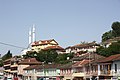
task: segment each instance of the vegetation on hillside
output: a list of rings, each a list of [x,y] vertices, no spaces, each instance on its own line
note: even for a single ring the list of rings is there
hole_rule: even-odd
[[[98,47],[96,52],[101,55],[104,56],[108,57],[109,56],[116,54],[120,54],[120,41],[112,43],[109,47],[105,47],[101,46],[99,48]]]
[[[120,35],[120,22],[113,22],[112,27],[111,25],[112,30],[109,31],[104,33],[102,36],[102,42],[107,40],[110,39],[117,37],[119,37]]]
[[[104,56],[109,56],[115,54],[120,54],[120,41],[116,39],[118,38],[116,37],[120,37],[120,22],[113,22],[112,26],[110,27],[113,29],[109,31],[104,33],[102,36],[102,42],[106,42],[104,41],[109,42],[106,40],[110,40],[111,39],[116,41],[112,42],[112,43],[109,47],[105,47],[103,46],[99,47],[96,52],[101,55]]]
[[[8,59],[12,58],[12,52],[11,54],[10,49],[6,54],[1,57],[0,63],[0,67],[4,66],[3,65],[3,61],[4,61]]]
[[[44,50],[46,51],[42,50],[37,53],[35,52],[28,52],[25,56],[24,54],[24,58],[36,58],[38,61],[46,63],[46,64],[51,63],[55,63],[64,64],[70,62],[67,58],[69,57],[69,59],[73,58],[74,54],[73,53],[63,54],[59,54],[54,50],[49,50],[51,49],[48,50]]]

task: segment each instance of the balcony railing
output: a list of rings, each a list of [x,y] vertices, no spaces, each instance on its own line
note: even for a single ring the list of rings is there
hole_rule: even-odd
[[[72,76],[78,76],[81,77],[79,76],[83,77],[86,75],[83,73],[73,73]]]
[[[99,72],[102,74],[100,75],[110,75],[110,73],[111,75],[110,70],[103,70]]]

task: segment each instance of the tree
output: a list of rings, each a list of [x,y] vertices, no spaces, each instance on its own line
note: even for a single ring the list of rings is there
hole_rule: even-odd
[[[108,48],[104,47],[100,46],[102,47],[97,48],[96,52],[98,52],[96,53],[103,56],[107,56],[105,57],[110,56],[114,54],[120,54],[120,41],[117,42],[115,42],[111,44]]]
[[[56,63],[63,64],[69,63],[70,62],[70,58],[71,60],[74,56],[74,53],[68,53],[66,54],[60,54],[57,56]],[[69,57],[69,60],[66,59]]]
[[[110,52],[111,50],[111,54],[119,54],[120,52],[120,41],[113,43],[109,46],[108,50],[109,49]]]
[[[12,58],[12,52],[11,54],[10,49],[2,58],[3,61],[7,59]]]
[[[63,64],[67,63],[67,54],[59,54],[57,57],[56,62],[55,60],[56,63]]]
[[[109,51],[109,49],[105,47],[101,46],[98,48],[97,47],[96,53],[98,54],[106,57],[111,55],[111,51]]]
[[[102,42],[107,40],[113,38],[113,33],[111,29],[110,31],[106,32],[102,35]]]
[[[44,50],[40,51],[41,52],[37,53],[36,59],[42,62],[48,63],[51,62],[51,63],[55,62],[56,58],[57,58],[58,54],[55,50],[49,50],[43,51]]]
[[[29,58],[35,58],[35,57],[37,53],[36,51],[30,51],[25,54],[27,55],[23,55],[23,58],[26,58],[24,59]]]
[[[113,35],[116,37],[120,36],[120,22],[114,22],[111,27],[112,27],[113,31]]]
[[[112,27],[111,25],[112,30],[109,31],[104,33],[102,36],[102,42],[107,40],[110,39],[114,38],[115,37],[119,37],[120,35],[120,22],[113,22]]]

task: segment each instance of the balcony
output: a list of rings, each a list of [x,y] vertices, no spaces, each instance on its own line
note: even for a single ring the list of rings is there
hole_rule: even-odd
[[[16,70],[14,70],[9,72],[13,73],[18,73],[18,71]]]
[[[86,75],[83,73],[73,73],[72,76],[77,77],[84,77]]]
[[[11,67],[18,67],[18,64],[13,64],[15,65],[11,65]]]
[[[100,70],[100,75],[106,75],[111,76],[113,74],[109,73],[112,71],[108,70],[102,70],[101,72]]]

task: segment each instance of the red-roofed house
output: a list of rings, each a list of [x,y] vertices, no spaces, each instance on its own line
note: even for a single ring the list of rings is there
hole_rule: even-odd
[[[59,45],[54,39],[49,39],[51,40],[42,40],[34,42],[31,44],[32,50],[38,52],[41,50],[46,50],[51,49],[57,50],[61,51],[59,50],[63,51],[64,49],[61,47]]]
[[[43,49],[44,50],[50,50],[48,49],[54,50],[59,54],[61,54],[65,52],[64,48],[61,47],[57,45],[53,46],[49,46]]]
[[[34,65],[38,65],[42,64],[42,63],[38,61],[34,58],[28,58],[26,59],[25,59],[19,62],[18,65],[18,74],[20,78],[23,78],[24,74],[24,73],[23,69],[30,66]]]
[[[99,61],[98,62],[98,73],[99,79],[112,79],[113,80],[113,79],[117,80],[120,79],[120,54],[115,54],[117,55],[112,55],[106,58]]]
[[[77,44],[73,46],[70,46],[66,48],[66,53],[72,53],[70,52],[74,53],[78,53],[82,51],[83,52],[96,52],[96,48],[100,46],[95,42],[91,42],[91,43]]]
[[[75,80],[73,79],[78,80],[82,80],[86,79],[86,71],[85,67],[86,69],[85,65],[88,64],[89,64],[90,60],[81,60],[83,61],[74,62],[76,63],[71,63],[63,65],[60,69],[60,76],[63,77],[63,80],[67,80],[67,79],[71,80]]]
[[[24,80],[27,80],[25,79],[30,80],[39,80],[45,78],[47,80],[51,79],[54,80],[60,80],[60,70],[57,68],[61,65],[57,64],[44,64],[42,65],[36,65],[30,66],[26,68],[24,68]]]

